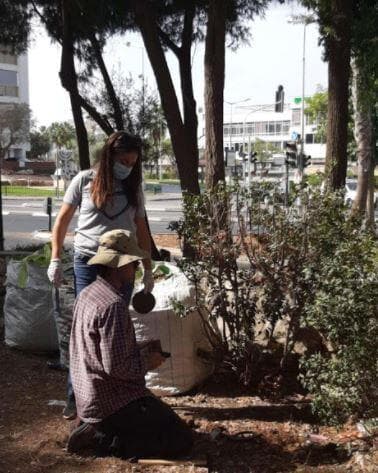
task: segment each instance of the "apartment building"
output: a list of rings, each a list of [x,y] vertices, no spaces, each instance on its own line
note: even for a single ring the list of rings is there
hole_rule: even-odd
[[[25,103],[29,104],[28,58],[26,53],[18,56],[11,54],[8,48],[0,45],[0,108],[13,103]],[[18,144],[11,148],[9,152],[8,159],[17,159],[22,167],[26,159],[26,152],[30,150],[30,143]]]
[[[302,124],[301,121],[301,110],[299,100],[284,104],[283,112],[276,112],[274,104],[267,104],[248,106],[234,110],[232,116],[228,115],[228,121],[224,123],[224,146],[230,150],[239,151],[253,150],[253,145],[256,140],[260,140],[273,145],[277,148],[277,152],[284,151],[284,143],[288,141],[294,140],[301,135]],[[313,163],[324,163],[326,147],[317,137],[317,123],[312,122],[309,117],[305,116],[305,122],[304,133],[305,137],[304,144],[304,153],[310,155]]]

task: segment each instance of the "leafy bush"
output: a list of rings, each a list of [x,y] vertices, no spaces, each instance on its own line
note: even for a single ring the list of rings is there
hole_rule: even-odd
[[[373,295],[377,277],[377,265],[372,263],[372,252],[377,250],[373,237],[362,228],[360,221],[350,218],[342,193],[321,193],[319,188],[295,189],[290,199],[293,204],[287,208],[283,207],[281,193],[269,184],[264,189],[257,183],[249,189],[222,186],[198,196],[184,196],[184,219],[173,226],[191,250],[193,257],[181,260],[179,264],[196,289],[196,309],[201,313],[217,359],[238,373],[244,383],[249,383],[255,375],[257,357],[262,357],[256,351],[256,341],[262,330],[266,334],[267,346],[273,341],[274,330],[278,321],[284,319],[287,327],[283,349],[280,353],[280,368],[283,373],[301,331],[307,327],[316,332],[325,343],[302,363],[302,382],[313,395],[315,410],[326,419],[333,421],[344,418],[347,413],[365,408],[374,395],[368,392],[368,379],[376,380],[371,359],[367,360],[366,355],[371,349],[376,354],[378,340],[374,316],[377,305],[377,294]],[[192,308],[176,307],[181,315]],[[332,347],[332,353],[325,351],[324,346]],[[351,370],[348,378],[346,370],[349,364]],[[342,392],[346,395],[343,399],[337,394]],[[268,204],[266,199],[267,191],[270,195]]]
[[[326,178],[325,177],[324,173],[319,172],[315,172],[317,173],[306,175],[305,178],[307,183],[311,186],[320,186],[324,180]]]
[[[330,353],[327,357],[317,354],[303,360],[302,365],[304,372],[302,379],[304,384],[314,396],[313,403],[314,410],[325,420],[334,423],[342,422],[350,415],[355,414],[361,416],[377,416],[378,386],[378,291],[377,252],[376,243],[371,236],[356,228],[347,238],[339,244],[334,254],[322,261],[316,278],[314,296],[312,302],[306,306],[304,316],[306,321],[326,336],[330,346]]]

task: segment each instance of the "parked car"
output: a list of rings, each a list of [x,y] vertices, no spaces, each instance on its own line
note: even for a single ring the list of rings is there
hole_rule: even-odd
[[[357,180],[353,179],[348,179],[346,180],[345,189],[345,202],[349,205],[347,206],[351,206],[356,196],[357,190]]]
[[[355,179],[348,179],[346,180],[345,191],[345,201],[350,207],[356,197],[357,191],[357,180]],[[377,205],[378,195],[376,191],[374,194],[374,206],[376,209]]]

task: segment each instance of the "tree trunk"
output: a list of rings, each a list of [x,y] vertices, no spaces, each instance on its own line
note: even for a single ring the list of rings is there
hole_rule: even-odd
[[[192,153],[186,135],[184,124],[181,116],[177,98],[172,80],[163,50],[160,42],[156,17],[152,3],[140,0],[134,0],[134,7],[136,15],[136,22],[142,35],[144,43],[156,80],[171,139],[173,151],[176,159],[182,190],[192,194],[200,194],[198,178],[198,163]]]
[[[353,203],[352,210],[352,214],[364,214],[366,209],[368,192],[371,172],[374,159],[373,150],[373,132],[372,109],[370,100],[364,100],[363,96],[366,82],[364,79],[364,73],[360,69],[355,61],[352,62],[353,78],[353,85],[352,89],[353,93],[354,121],[354,134],[357,146],[358,170],[358,177],[356,197]]]
[[[327,132],[326,173],[328,181],[328,186],[332,189],[343,188],[345,184],[347,169],[347,143],[348,109],[351,46],[350,44],[351,30],[352,0],[331,0],[332,20],[331,31],[326,44],[328,59],[328,109]]]
[[[83,117],[80,102],[80,97],[78,89],[77,78],[74,61],[74,51],[72,30],[70,16],[70,9],[69,0],[62,0],[62,8],[63,34],[61,64],[60,76],[63,87],[69,92],[78,145],[80,169],[88,169],[90,165],[88,136]]]
[[[206,137],[205,158],[206,162],[205,175],[206,185],[208,189],[212,188],[220,181],[225,181],[225,172],[223,152],[223,113],[225,61],[226,1],[211,0],[209,5],[207,29],[205,47],[205,131]]]
[[[192,74],[191,53],[193,30],[193,24],[195,13],[195,8],[193,4],[189,4],[186,8],[184,19],[184,24],[181,47],[178,55],[180,74],[184,121],[185,134],[188,142],[188,150],[193,160],[193,165],[197,170],[197,182],[198,180],[199,152],[198,149],[198,121],[196,107],[196,101],[194,97]]]
[[[96,37],[94,33],[89,37],[93,48],[98,66],[102,75],[109,99],[112,105],[114,114],[113,116],[117,130],[124,130],[124,125],[123,116],[119,100],[113,86],[112,82],[105,64],[101,50]]]

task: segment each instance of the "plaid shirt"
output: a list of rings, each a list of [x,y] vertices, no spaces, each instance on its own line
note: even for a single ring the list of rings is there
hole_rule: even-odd
[[[145,366],[136,343],[134,328],[126,304],[118,291],[102,278],[98,277],[96,281],[82,291],[75,302],[70,344],[70,370],[76,401],[78,415],[84,422],[93,423],[99,422],[123,407],[133,400],[150,395],[145,385]]]

